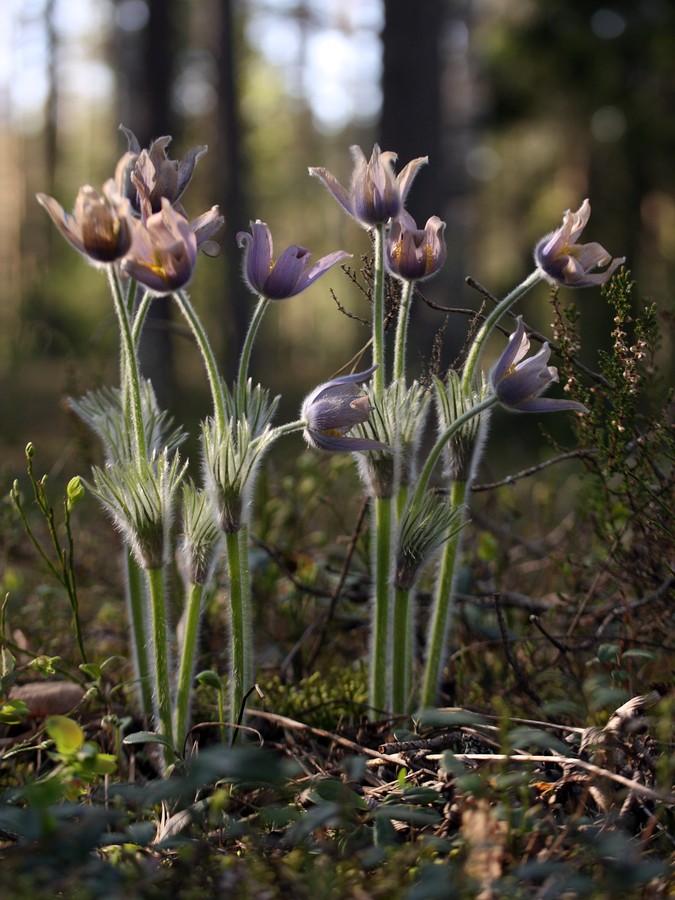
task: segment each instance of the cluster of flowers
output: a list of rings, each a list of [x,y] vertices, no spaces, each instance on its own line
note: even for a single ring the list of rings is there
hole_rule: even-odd
[[[267,449],[282,435],[302,431],[308,444],[318,450],[355,452],[367,490],[373,499],[373,648],[370,701],[374,711],[407,709],[414,698],[432,704],[439,678],[453,586],[454,559],[465,516],[463,498],[482,451],[488,412],[496,402],[518,411],[584,410],[580,403],[541,396],[557,378],[547,343],[533,357],[522,318],[490,375],[475,386],[474,374],[484,342],[501,316],[540,279],[575,288],[605,283],[624,259],[612,259],[600,245],[578,243],[591,212],[588,201],[564,215],[562,225],[535,246],[535,271],[502,301],[485,320],[474,339],[461,375],[453,371],[434,385],[439,437],[422,465],[418,455],[431,395],[416,382],[407,385],[405,353],[409,311],[415,283],[436,274],[445,262],[444,221],[433,215],[421,230],[405,209],[406,196],[425,158],[415,159],[395,175],[395,154],[375,148],[369,160],[358,147],[352,148],[354,166],[349,189],[323,168],[310,168],[350,216],[371,232],[374,243],[372,364],[367,370],[332,379],[308,394],[297,421],[272,427],[278,400],[248,377],[251,349],[268,304],[295,296],[351,254],[338,249],[312,264],[309,250],[293,244],[275,260],[270,228],[258,219],[237,236],[245,281],[258,299],[245,340],[235,384],[224,384],[205,332],[185,290],[193,274],[200,251],[217,256],[213,237],[224,221],[217,207],[190,221],[180,202],[205,146],[192,149],[181,162],[167,157],[168,137],[157,138],[146,151],[125,128],[129,147],[100,194],[89,185],[81,187],[71,216],[51,197],[37,196],[61,232],[87,260],[108,273],[121,335],[119,390],[92,392],[71,405],[102,439],[107,465],[94,469],[91,490],[110,513],[127,542],[129,613],[144,712],[154,711],[167,746],[183,742],[189,725],[189,700],[202,593],[223,554],[228,566],[230,619],[230,717],[235,720],[253,676],[247,529],[256,474]],[[203,489],[188,481],[178,451],[183,435],[158,408],[151,385],[140,376],[136,352],[148,307],[155,295],[172,295],[201,350],[212,394],[213,412],[202,424]],[[170,554],[170,528],[179,486],[183,485],[183,560],[189,586],[179,666],[174,688],[167,630],[164,576]],[[423,690],[413,690],[414,585],[422,568],[441,547],[444,553],[429,639]],[[384,326],[384,279],[387,272],[404,284],[395,332],[393,366],[387,366]],[[430,487],[433,470],[442,457],[452,482],[451,501]],[[147,591],[132,574],[134,564],[147,573]]]

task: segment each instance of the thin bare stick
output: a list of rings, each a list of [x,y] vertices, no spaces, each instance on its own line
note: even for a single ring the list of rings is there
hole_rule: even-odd
[[[580,449],[575,450],[560,454],[552,458],[522,470],[499,481],[482,484],[471,485],[471,491],[478,492],[492,490],[506,485],[510,485],[520,480],[531,476],[551,466],[570,459],[579,458],[584,458],[595,455],[597,451],[593,449]]]
[[[663,802],[669,805],[675,805],[675,795],[662,792],[653,789],[620,775],[609,771],[582,759],[555,755],[535,755],[522,753],[510,754],[491,754],[465,753],[463,754],[453,754],[454,758],[461,761],[500,761],[545,763],[558,765],[579,767],[596,775],[613,781],[643,796]],[[428,760],[442,759],[440,753],[427,756]]]
[[[410,762],[399,756],[391,756],[371,749],[356,742],[329,731],[308,725],[283,715],[264,710],[252,710],[246,715],[257,716],[276,724],[283,728],[309,733],[331,741],[347,749],[398,767],[409,767]],[[420,767],[419,771],[429,774],[437,778],[437,772]]]

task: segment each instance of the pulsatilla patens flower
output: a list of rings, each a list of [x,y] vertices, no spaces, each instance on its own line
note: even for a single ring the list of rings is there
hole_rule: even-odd
[[[276,262],[272,259],[273,243],[269,227],[259,219],[251,223],[251,233],[241,231],[237,235],[238,246],[244,248],[243,272],[246,283],[253,292],[272,300],[282,300],[292,297],[304,290],[337,263],[351,256],[344,251],[336,251],[321,258],[312,267],[308,268],[311,256],[308,250],[294,244],[285,250]]]
[[[94,264],[106,264],[114,262],[124,256],[130,248],[132,240],[131,208],[128,201],[115,197],[114,185],[111,179],[104,186],[102,196],[90,185],[82,186],[78,193],[72,215],[66,213],[56,200],[42,193],[37,194],[38,201],[47,211],[61,233],[74,247]]]
[[[192,177],[197,160],[207,151],[207,146],[192,147],[181,161],[169,159],[166,150],[171,141],[171,136],[163,136],[153,141],[147,150],[142,150],[136,136],[127,128],[120,126],[128,140],[128,150],[118,162],[115,172],[115,181],[120,194],[128,198],[137,213],[142,213],[141,204],[146,197],[152,212],[160,212],[162,204],[162,198],[166,198],[174,206],[182,195]]]
[[[435,215],[428,219],[424,229],[419,229],[411,215],[402,209],[396,219],[392,220],[385,244],[385,256],[388,269],[395,276],[408,281],[422,280],[435,274],[444,264],[446,257],[446,250],[444,238],[445,223]]]
[[[598,243],[581,244],[577,242],[590,217],[591,209],[589,200],[585,199],[577,212],[566,211],[560,228],[541,239],[536,246],[534,255],[537,266],[549,282],[574,287],[584,287],[605,284],[617,268],[625,262],[625,257],[612,259],[611,255]],[[607,266],[602,272],[593,272],[597,267]]]
[[[354,426],[367,420],[371,408],[367,397],[361,390],[358,385],[368,380],[377,367],[373,366],[367,371],[337,378],[319,386],[305,399],[301,411],[301,418],[307,423],[303,434],[308,444],[315,449],[331,451],[391,451],[386,444],[372,439],[347,437],[347,432]]]
[[[586,412],[586,407],[576,401],[545,398],[539,397],[552,383],[558,381],[558,373],[555,367],[547,365],[550,354],[549,344],[545,343],[537,354],[525,360],[530,344],[522,319],[518,317],[516,330],[510,337],[507,347],[490,374],[490,382],[492,389],[500,402],[510,409],[528,412],[541,412],[571,410]]]
[[[392,151],[381,151],[376,143],[369,161],[367,160],[361,148],[355,145],[350,148],[354,163],[349,191],[329,172],[323,167],[309,167],[310,174],[319,178],[348,213],[366,228],[385,223],[397,216],[403,207],[410,187],[420,167],[428,161],[427,156],[410,161],[396,177],[393,166],[398,156]]]
[[[173,208],[165,197],[160,212],[152,214],[145,223],[137,219],[132,222],[134,226],[132,247],[122,264],[124,271],[150,290],[158,294],[166,294],[184,287],[190,280],[196,262],[197,252],[197,239],[187,219]]]

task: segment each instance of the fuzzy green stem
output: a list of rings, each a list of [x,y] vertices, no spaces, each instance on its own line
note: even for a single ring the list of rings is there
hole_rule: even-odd
[[[411,682],[411,668],[412,662],[411,645],[412,635],[410,629],[410,612],[411,590],[397,587],[394,592],[394,599],[392,657],[392,713],[397,714],[406,713],[408,709],[408,698]]]
[[[450,614],[456,576],[456,564],[463,528],[461,527],[451,537],[444,547],[438,578],[433,612],[428,633],[426,657],[421,699],[421,706],[430,707],[436,703],[437,691],[443,663],[447,629]],[[455,508],[463,507],[468,486],[467,482],[453,482],[450,497],[450,503]],[[461,519],[466,518],[464,511]]]
[[[121,388],[124,400],[125,415],[127,410],[127,404],[130,411],[133,430],[134,452],[140,460],[147,457],[147,449],[143,419],[140,388],[140,377],[138,364],[127,305],[123,296],[118,271],[112,266],[108,267],[110,285],[121,335],[122,349],[121,353],[123,361],[122,368],[124,372]]]
[[[405,386],[405,360],[410,309],[411,301],[414,289],[414,281],[405,281],[403,285],[402,294],[399,308],[395,338],[393,381],[400,380]]]
[[[226,533],[227,560],[229,577],[230,611],[230,678],[229,682],[230,718],[232,722],[236,721],[244,696],[246,683],[250,677],[252,636],[250,630],[251,621],[248,597],[245,593],[248,585],[248,574],[242,565],[247,563],[247,543],[244,538],[246,530],[244,526],[240,531]],[[242,560],[242,549],[244,549],[244,557]]]
[[[381,398],[384,392],[385,378],[384,325],[384,303],[385,289],[384,266],[384,225],[380,224],[374,228],[374,268],[372,336],[373,364],[378,366],[373,375],[373,389],[376,397]]]
[[[466,411],[455,420],[439,437],[430,452],[420,475],[415,491],[411,500],[411,504],[417,504],[421,503],[432,473],[441,455],[443,450],[450,438],[475,416],[488,409],[498,401],[496,395],[492,394]]]
[[[187,294],[183,291],[179,291],[172,294],[180,310],[190,327],[203,359],[211,391],[215,422],[219,428],[221,433],[224,428],[226,416],[225,409],[225,397],[223,387],[215,357],[206,333]]]
[[[146,610],[144,588],[141,570],[130,548],[125,545],[124,550],[127,602],[130,621],[135,674],[139,681],[139,694],[142,711],[145,715],[150,715],[152,711],[152,691],[148,653],[148,640],[146,622]]]
[[[237,391],[238,409],[241,415],[245,413],[246,384],[248,379],[248,373],[252,348],[263,317],[271,301],[268,298],[261,295],[254,311],[245,339],[239,363],[237,379]]]
[[[370,699],[371,715],[376,716],[388,710],[388,676],[390,628],[392,593],[391,568],[392,564],[392,508],[393,502],[391,498],[375,498],[374,503],[373,570],[374,593],[372,639],[372,666],[370,676]]]
[[[143,327],[151,304],[154,298],[152,294],[146,291],[143,296],[136,311],[133,316],[132,334],[134,345],[138,347]]]
[[[271,430],[271,439],[276,440],[280,437],[289,434],[304,430],[307,426],[307,422],[304,420],[294,420],[294,421],[275,427]]]
[[[463,368],[462,381],[462,386],[466,387],[470,385],[481,353],[485,343],[501,316],[522,296],[543,279],[543,276],[537,268],[519,285],[506,296],[493,310],[486,318],[473,341]]]
[[[187,735],[189,707],[191,694],[191,685],[199,623],[204,587],[200,584],[192,584],[188,596],[185,619],[185,624],[177,686],[175,720],[175,732],[178,749],[182,749]]]
[[[156,567],[146,569],[150,596],[150,603],[152,615],[152,622],[155,680],[155,699],[160,732],[173,744],[173,736],[169,666],[166,605],[163,568]],[[165,761],[168,765],[172,760],[171,750],[164,746]]]

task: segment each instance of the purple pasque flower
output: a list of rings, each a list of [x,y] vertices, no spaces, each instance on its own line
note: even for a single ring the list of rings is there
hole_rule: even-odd
[[[134,219],[133,242],[129,252],[122,262],[122,269],[155,294],[166,294],[185,287],[191,278],[197,257],[197,238],[187,219],[172,207],[168,199],[163,197],[160,211],[149,216],[146,221]]]
[[[352,255],[344,251],[336,251],[321,258],[311,268],[307,268],[311,259],[309,251],[297,245],[292,245],[284,251],[276,262],[273,259],[273,245],[271,233],[268,225],[259,220],[250,223],[252,232],[239,232],[236,237],[238,246],[244,249],[243,274],[245,280],[251,291],[272,300],[281,300],[289,298],[304,290],[337,263]]]
[[[564,213],[562,225],[555,231],[541,239],[535,247],[534,257],[538,268],[550,283],[574,287],[584,287],[605,284],[617,268],[625,262],[625,257],[612,259],[609,253],[598,243],[579,244],[577,241],[588,222],[591,211],[589,200],[585,199],[579,209],[575,212],[568,210]],[[591,272],[596,268],[607,266],[602,272]]]
[[[385,244],[385,258],[388,269],[392,275],[407,281],[423,280],[435,274],[445,264],[446,252],[444,233],[447,224],[434,215],[428,219],[424,229],[418,229],[414,219],[407,211],[402,210],[391,223]]]
[[[170,159],[167,154],[167,148],[171,141],[171,136],[163,136],[153,141],[147,150],[142,150],[136,136],[127,128],[120,126],[128,140],[128,150],[118,162],[115,172],[115,182],[120,193],[127,197],[136,211],[141,214],[143,200],[147,199],[153,212],[160,212],[162,198],[166,198],[173,206],[179,200],[192,177],[197,161],[207,150],[207,146],[200,146],[190,149],[181,161]]]
[[[354,163],[349,190],[345,189],[335,177],[323,167],[309,167],[309,173],[319,178],[347,212],[363,226],[369,228],[379,224],[385,224],[389,219],[397,216],[403,207],[410,187],[420,167],[428,162],[428,156],[410,161],[396,177],[393,166],[398,156],[393,152],[380,150],[379,146],[375,143],[370,160],[367,160],[361,148],[355,145],[350,148]]]
[[[301,418],[306,424],[303,434],[309,446],[315,449],[330,451],[391,451],[388,445],[374,440],[362,438],[351,438],[346,436],[352,427],[366,421],[371,409],[368,398],[357,385],[369,379],[377,367],[374,366],[363,372],[337,378],[319,386],[307,396],[301,407]]]
[[[132,217],[129,202],[116,196],[113,181],[109,180],[104,186],[102,196],[90,185],[82,186],[78,193],[72,215],[68,214],[56,200],[42,193],[37,193],[37,200],[47,211],[61,233],[77,250],[88,258],[94,265],[111,263],[124,256],[130,248],[132,240]]]
[[[539,352],[528,359],[524,358],[529,350],[530,342],[526,334],[522,317],[518,317],[516,330],[510,337],[507,347],[490,373],[490,385],[501,404],[510,409],[527,412],[543,412],[569,410],[587,412],[586,406],[574,401],[539,397],[552,383],[558,381],[558,373],[556,368],[547,364],[550,356],[550,346],[545,342]]]

